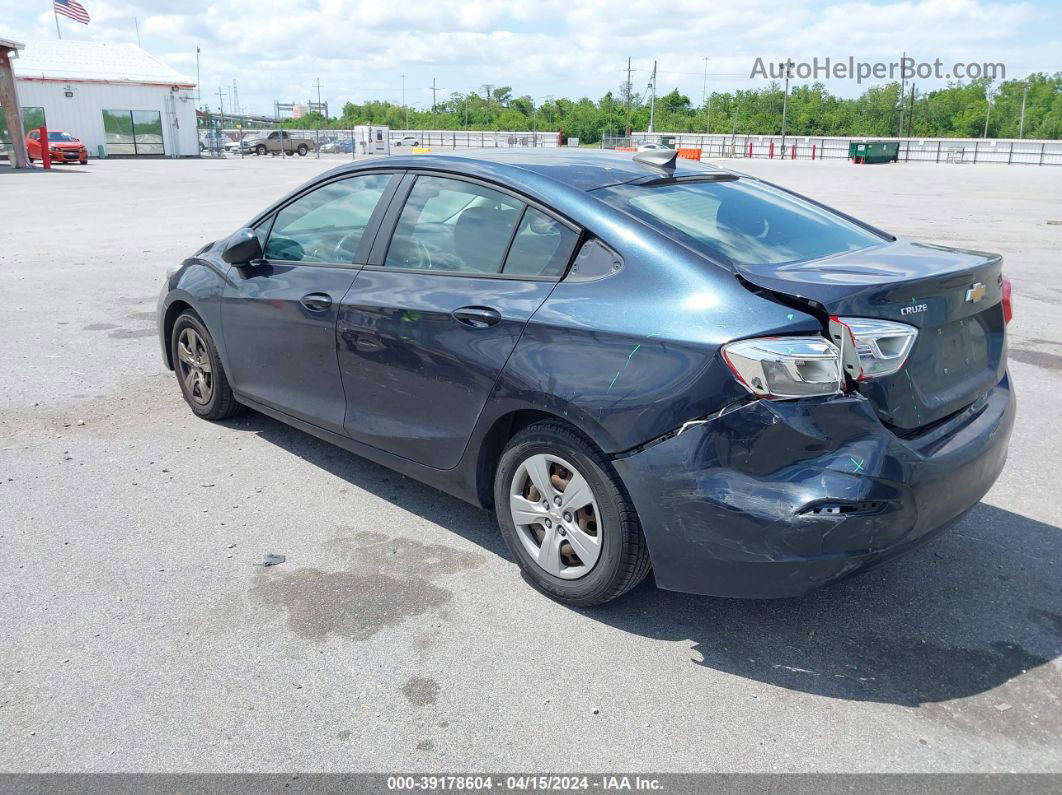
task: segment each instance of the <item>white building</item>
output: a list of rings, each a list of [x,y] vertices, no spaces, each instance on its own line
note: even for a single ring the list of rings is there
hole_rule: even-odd
[[[49,129],[68,132],[81,139],[94,158],[102,151],[108,156],[150,156],[187,157],[199,155],[194,83],[136,45],[63,40],[29,42],[13,62],[17,91],[27,131],[44,123]]]

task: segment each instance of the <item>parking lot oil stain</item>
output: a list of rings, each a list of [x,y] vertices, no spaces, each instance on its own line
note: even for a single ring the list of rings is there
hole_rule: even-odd
[[[436,748],[434,741],[430,739],[422,739],[417,743],[416,748],[419,751],[432,751]]]
[[[141,329],[119,329],[109,332],[108,336],[112,338],[123,339],[129,339],[156,336],[158,332],[154,327]]]
[[[352,734],[351,730],[347,729],[343,729],[336,733],[336,738],[342,741],[349,740]]]
[[[95,323],[84,326],[82,330],[91,331],[104,331],[119,328],[116,324],[106,323]]]
[[[265,603],[286,609],[289,628],[298,635],[310,640],[323,641],[333,635],[357,641],[368,639],[385,627],[396,625],[407,618],[424,613],[451,599],[451,592],[420,578],[395,577],[380,573],[362,573],[350,570],[329,572],[314,568],[301,568],[289,572],[256,579],[252,592]]]
[[[1008,352],[1008,357],[1018,361],[1051,370],[1058,371],[1062,371],[1062,356],[1048,352],[1011,346]]]
[[[251,590],[251,594],[266,604],[285,609],[289,628],[301,637],[321,642],[332,636],[358,641],[368,639],[384,628],[439,608],[452,598],[452,592],[435,581],[448,575],[482,565],[484,556],[441,545],[425,544],[407,538],[394,538],[373,532],[352,534],[344,531],[329,544],[348,565],[336,572],[310,567],[282,570],[277,567],[259,570]]]
[[[412,677],[403,684],[401,689],[408,701],[415,706],[430,706],[436,703],[440,690],[439,684],[432,678]]]

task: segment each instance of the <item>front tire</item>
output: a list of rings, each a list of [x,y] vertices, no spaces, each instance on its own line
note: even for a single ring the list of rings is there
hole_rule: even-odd
[[[256,146],[255,153],[259,156],[263,156],[267,153],[267,149],[265,145],[260,145]]]
[[[514,436],[502,454],[494,480],[495,514],[508,548],[533,586],[553,599],[573,606],[586,607],[610,601],[638,585],[650,571],[650,560],[637,515],[624,487],[607,460],[585,437],[560,422],[542,422],[531,425]]]
[[[234,416],[244,408],[235,399],[212,337],[200,319],[193,312],[185,311],[176,319],[171,336],[171,354],[174,368],[183,397],[195,414],[203,419],[215,421]]]

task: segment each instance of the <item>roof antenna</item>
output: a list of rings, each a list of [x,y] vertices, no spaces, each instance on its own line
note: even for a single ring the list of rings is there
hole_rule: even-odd
[[[659,169],[664,169],[670,171],[674,171],[676,167],[676,163],[677,151],[673,149],[654,149],[637,152],[632,159],[636,162]]]

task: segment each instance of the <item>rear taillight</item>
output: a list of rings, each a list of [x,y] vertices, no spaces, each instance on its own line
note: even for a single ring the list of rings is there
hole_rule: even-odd
[[[833,316],[830,320],[829,329],[830,337],[839,348],[845,372],[857,380],[866,380],[895,373],[902,367],[913,346],[918,330],[911,326],[893,321]]]
[[[1002,306],[1005,324],[1009,324],[1013,318],[1012,295],[1012,288],[1011,281],[1004,275],[1001,279],[1001,284]]]
[[[743,340],[722,346],[723,359],[739,381],[755,396],[773,399],[786,399],[833,395],[842,392],[843,380],[839,367],[839,353],[837,347],[822,337],[811,336],[807,337],[773,337]]]

